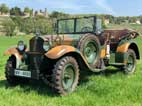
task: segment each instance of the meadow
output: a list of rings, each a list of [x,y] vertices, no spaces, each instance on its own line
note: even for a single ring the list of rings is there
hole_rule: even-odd
[[[82,76],[80,80],[80,82],[75,92],[67,96],[60,96],[54,93],[55,92],[41,81],[32,81],[28,84],[22,84],[15,87],[10,87],[6,81],[5,78],[4,71],[6,61],[8,57],[7,56],[3,56],[3,52],[8,48],[13,45],[16,45],[18,40],[22,39],[23,40],[24,39],[27,44],[30,37],[25,36],[17,37],[12,37],[12,38],[0,36],[0,106],[142,106],[142,74],[141,61],[138,61],[138,66],[137,64],[136,72],[132,75],[126,75],[121,71],[117,69],[111,67],[107,70],[104,72],[96,74],[91,72],[85,72]]]

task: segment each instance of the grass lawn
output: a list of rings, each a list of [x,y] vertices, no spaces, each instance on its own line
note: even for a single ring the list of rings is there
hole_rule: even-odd
[[[23,85],[19,85],[15,87],[10,87],[7,83],[4,76],[4,68],[6,61],[8,57],[4,57],[3,54],[4,50],[5,50],[12,45],[15,45],[19,39],[25,39],[28,44],[28,42],[29,37],[16,37],[10,38],[4,37],[0,37],[0,106],[142,106],[142,70],[140,66],[142,65],[140,61],[138,61],[137,69],[135,74],[129,76],[125,75],[121,72],[115,69],[111,68],[105,72],[99,74],[95,74],[91,72],[87,72],[84,74],[86,74],[80,81],[80,83],[75,92],[67,96],[62,97],[57,95],[47,86],[40,81],[33,81],[29,84]]]

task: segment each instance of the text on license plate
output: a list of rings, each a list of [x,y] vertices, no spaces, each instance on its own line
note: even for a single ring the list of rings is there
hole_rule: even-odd
[[[14,75],[17,76],[29,78],[31,78],[31,72],[29,71],[16,70],[15,69]]]

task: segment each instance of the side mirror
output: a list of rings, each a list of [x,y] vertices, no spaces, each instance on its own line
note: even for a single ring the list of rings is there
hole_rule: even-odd
[[[102,20],[100,19],[96,19],[96,34],[101,34],[103,30],[102,25]]]

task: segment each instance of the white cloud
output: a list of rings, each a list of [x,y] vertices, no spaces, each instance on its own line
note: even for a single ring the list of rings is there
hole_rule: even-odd
[[[103,9],[111,14],[115,15],[116,13],[110,5],[108,5],[107,0],[96,0],[96,4]]]

